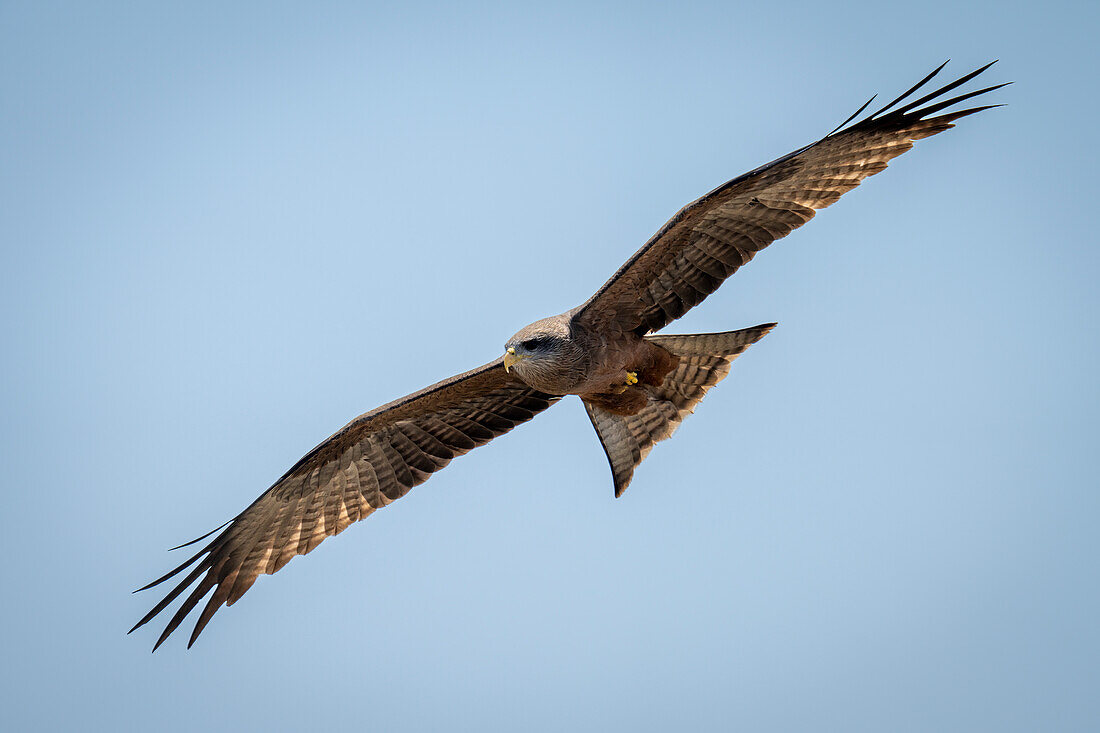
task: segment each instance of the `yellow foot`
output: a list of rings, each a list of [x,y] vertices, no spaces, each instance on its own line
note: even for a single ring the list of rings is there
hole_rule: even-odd
[[[638,383],[638,378],[637,373],[632,371],[627,371],[625,383],[628,387]]]

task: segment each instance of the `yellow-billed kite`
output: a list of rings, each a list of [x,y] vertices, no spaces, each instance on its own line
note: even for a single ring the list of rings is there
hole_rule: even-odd
[[[722,185],[679,211],[582,306],[530,324],[507,341],[503,357],[361,415],[307,454],[189,560],[141,590],[155,586],[194,566],[171,592],[130,630],[142,626],[194,585],[158,639],[154,651],[209,592],[213,593],[197,619],[189,647],[221,606],[234,604],[262,574],[273,574],[291,560],[400,497],[459,456],[514,428],[569,394],[580,396],[608,456],[617,497],[627,488],[635,468],[657,441],[667,439],[710,389],[728,373],[731,361],[774,327],[774,323],[720,334],[654,335],[696,305],[764,247],[791,232],[913,146],[913,141],[945,131],[956,120],[990,106],[940,113],[951,106],[1005,85],[997,85],[945,99],[948,93],[985,71],[990,64],[915,100],[909,98],[942,69],[942,65],[886,107],[850,125],[870,101],[826,137]]]

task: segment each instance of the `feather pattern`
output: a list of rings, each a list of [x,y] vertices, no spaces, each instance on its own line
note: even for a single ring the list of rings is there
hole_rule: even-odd
[[[138,590],[152,588],[195,566],[132,630],[146,624],[191,587],[195,586],[166,626],[153,649],[159,647],[212,588],[213,592],[200,614],[188,643],[190,647],[219,608],[238,601],[261,575],[275,573],[296,556],[309,553],[324,540],[406,494],[452,460],[525,422],[561,398],[534,390],[504,370],[500,359],[360,416],[311,451],[199,551],[169,573]]]
[[[858,122],[848,125],[870,102],[828,136],[724,184],[679,211],[572,316],[579,327],[608,329],[607,321],[617,321],[618,328],[643,334],[659,330],[699,303],[760,250],[809,221],[816,211],[831,205],[866,178],[884,170],[891,159],[909,150],[915,141],[949,129],[955,120],[988,108],[983,106],[931,116],[953,105],[1005,86],[1000,84],[946,99],[942,97],[990,68],[990,63],[891,112],[944,69],[940,66],[890,104]]]
[[[733,360],[777,325],[772,323],[731,332],[683,335],[655,335],[646,337],[648,341],[659,345],[677,358],[677,363],[656,388],[646,387],[648,400],[645,406],[633,415],[614,414],[586,400],[584,405],[603,446],[611,468],[616,498],[621,496],[631,481],[635,468],[649,453],[656,443],[671,437],[685,417],[692,413],[708,391],[728,374]]]

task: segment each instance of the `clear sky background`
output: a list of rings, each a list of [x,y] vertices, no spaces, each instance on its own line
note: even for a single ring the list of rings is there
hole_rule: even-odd
[[[1096,3],[795,3],[443,5],[4,2],[0,7],[0,277],[3,486],[0,725],[5,730],[766,730],[791,731],[1096,730],[1100,716],[1098,409],[1097,12]],[[247,505],[304,452],[359,413],[494,357],[519,326],[579,304],[679,208],[719,183],[823,135],[874,93],[894,96],[948,57],[953,76],[1000,57],[986,80],[1018,82],[994,95],[1009,106],[964,120],[957,129],[927,141],[756,259],[670,332],[725,330],[776,320],[781,326],[747,353],[672,440],[656,448],[618,501],[596,436],[575,398],[457,462],[400,501],[258,584],[185,652],[186,630],[150,656],[160,626],[124,633],[161,596],[129,593],[179,561],[164,549],[212,529]]]

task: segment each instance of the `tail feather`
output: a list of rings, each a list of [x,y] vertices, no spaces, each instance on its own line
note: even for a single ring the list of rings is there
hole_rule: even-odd
[[[662,347],[679,359],[678,363],[657,388],[649,388],[648,404],[635,415],[618,415],[586,401],[586,410],[600,438],[611,467],[616,497],[620,497],[631,481],[635,467],[646,457],[655,444],[670,437],[685,417],[692,412],[708,391],[729,373],[731,361],[777,325],[772,323],[732,332],[684,335],[652,335],[645,338]]]

